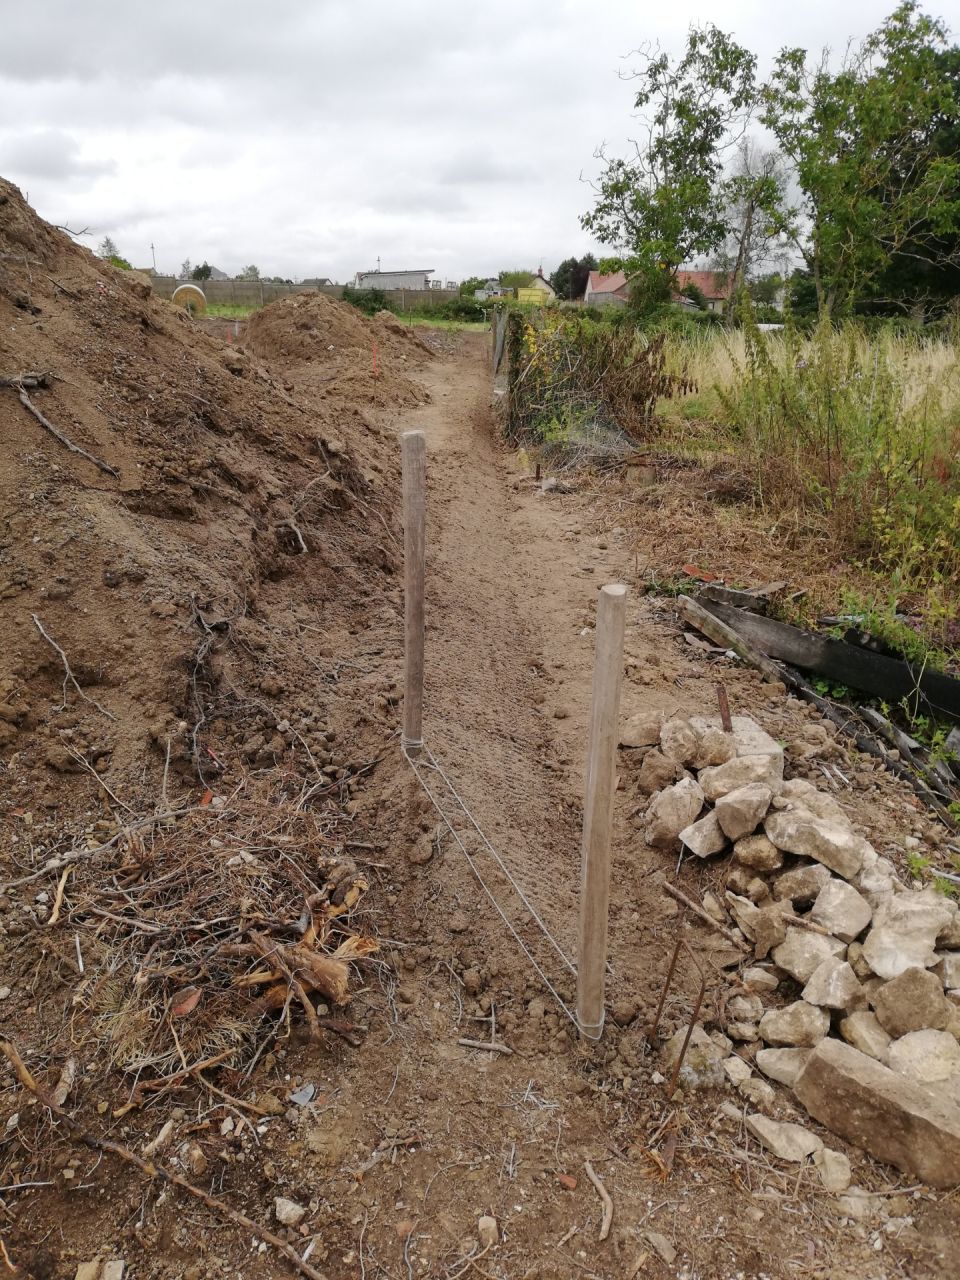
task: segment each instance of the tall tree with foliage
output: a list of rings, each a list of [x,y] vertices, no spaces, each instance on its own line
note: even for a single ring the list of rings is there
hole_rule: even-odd
[[[535,272],[524,269],[502,270],[498,277],[499,282],[502,287],[509,289],[523,288],[529,286],[533,280]]]
[[[461,297],[473,298],[476,291],[484,289],[487,282],[487,278],[474,276],[466,279],[459,284],[459,293]]]
[[[651,282],[651,292],[662,292],[654,277],[665,272],[668,284],[681,264],[714,252],[728,235],[731,188],[726,156],[744,133],[756,101],[756,57],[713,25],[690,29],[685,55],[676,62],[660,50],[644,53],[635,105],[644,122],[645,136],[629,158],[608,159],[602,150],[597,154],[607,163],[598,184],[595,207],[581,218],[582,226],[615,252],[610,261]]]
[[[922,13],[914,0],[902,4],[861,45],[850,48],[835,71],[826,52],[811,66],[805,49],[785,49],[780,53],[769,81],[763,86],[761,118],[790,162],[802,197],[798,210],[784,210],[782,227],[802,257],[814,281],[820,314],[831,315],[850,308],[858,295],[872,291],[891,261],[907,251],[920,259],[943,260],[945,239],[960,226],[960,203],[957,199],[960,159],[938,152],[936,130],[957,120],[958,104],[949,80],[943,76],[940,59],[948,44],[943,23]]]
[[[201,281],[208,280],[211,275],[212,268],[205,260],[203,263],[194,267],[191,273],[192,280]]]
[[[583,296],[588,280],[590,271],[597,269],[598,264],[596,258],[588,252],[579,259],[573,257],[563,260],[548,279],[558,297],[562,299],[572,300]]]
[[[237,277],[240,280],[256,281],[260,279],[260,270],[255,264],[251,264],[244,267]]]
[[[785,242],[783,234],[786,173],[782,158],[778,152],[761,149],[749,138],[743,138],[740,143],[729,181],[729,229],[727,237],[713,257],[714,268],[728,276],[730,297],[735,300],[747,285],[755,271],[779,256],[784,256]],[[731,305],[727,310],[728,321],[733,322],[737,309]]]

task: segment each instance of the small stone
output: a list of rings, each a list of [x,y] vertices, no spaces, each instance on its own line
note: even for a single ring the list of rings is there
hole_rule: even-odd
[[[703,894],[702,904],[705,910],[710,917],[719,923],[726,923],[727,919],[727,914],[718,898],[710,890]]]
[[[727,1025],[727,1030],[731,1039],[743,1043],[752,1043],[758,1039],[758,1024],[754,1021],[730,1021]]]
[[[830,1024],[829,1014],[824,1010],[800,1000],[780,1009],[768,1011],[761,1020],[759,1028],[761,1037],[766,1043],[779,1046],[814,1047],[827,1035]]]
[[[940,979],[933,973],[923,968],[915,967],[907,970],[879,988],[871,1001],[879,1024],[895,1039],[911,1032],[927,1028],[941,1030],[946,1026],[949,1010]]]
[[[812,1050],[807,1048],[765,1048],[758,1051],[755,1058],[756,1066],[765,1075],[792,1088]]]
[[[843,1153],[824,1147],[813,1154],[814,1163],[818,1170],[822,1182],[826,1190],[836,1193],[844,1193],[850,1186],[852,1177],[849,1159]]]
[[[960,951],[937,952],[937,962],[932,970],[940,979],[944,988],[951,990],[960,989]],[[2,998],[2,990],[0,990],[0,998]]]
[[[686,827],[679,834],[680,842],[688,851],[701,858],[719,853],[727,846],[727,839],[720,825],[715,811],[711,811],[704,817]]]
[[[274,1212],[277,1219],[283,1226],[296,1227],[300,1225],[307,1213],[307,1209],[293,1200],[281,1196],[275,1198]]]
[[[782,851],[814,859],[849,880],[860,870],[867,852],[875,852],[866,840],[833,820],[780,811],[771,813],[764,823],[765,834]]]
[[[863,981],[874,976],[863,954],[863,946],[858,942],[851,942],[848,947],[846,958],[859,980]]]
[[[125,1265],[124,1261],[119,1259],[112,1259],[105,1262],[101,1271],[100,1280],[123,1280]]]
[[[798,1163],[824,1147],[821,1139],[802,1126],[787,1122],[779,1122],[762,1115],[748,1115],[745,1121],[746,1128],[761,1144],[779,1158]]]
[[[851,942],[863,932],[869,924],[873,914],[871,906],[853,887],[839,879],[831,878],[822,888],[810,912],[810,918],[827,930],[832,935],[847,943]]]
[[[835,939],[795,927],[787,929],[784,942],[772,950],[772,958],[777,966],[802,983],[806,983],[816,969],[825,959],[842,956],[845,950],[844,945]]]
[[[830,1009],[849,1010],[864,1006],[866,1002],[861,986],[849,964],[837,957],[829,957],[816,968],[801,992],[802,999],[811,1004]]]
[[[648,751],[642,762],[638,775],[638,788],[644,795],[651,795],[671,785],[681,776],[682,768],[675,761],[667,760],[658,749]]]
[[[757,966],[753,966],[744,970],[740,976],[742,984],[752,991],[769,992],[775,991],[779,985],[779,979],[773,972]]]
[[[629,717],[623,725],[620,735],[620,746],[628,748],[639,748],[656,745],[659,741],[662,724],[662,716],[657,713],[650,714],[643,712]]]
[[[738,1085],[749,1079],[752,1074],[752,1069],[741,1057],[734,1055],[723,1060],[722,1067],[728,1078],[734,1085]]]
[[[796,907],[807,907],[814,901],[826,883],[832,878],[828,868],[818,863],[798,866],[780,875],[773,883],[773,895],[776,900],[790,901]]]
[[[265,1092],[258,1095],[256,1099],[257,1106],[263,1110],[267,1115],[280,1115],[284,1114],[287,1108],[284,1102],[277,1097],[277,1095],[271,1092]]]
[[[752,1078],[742,1082],[738,1085],[739,1093],[753,1105],[762,1109],[771,1109],[774,1105],[776,1097],[773,1089],[766,1081],[756,1078]]]
[[[727,1004],[727,1011],[732,1018],[745,1021],[756,1022],[763,1016],[764,1008],[762,1001],[755,995],[739,995],[731,998]]]
[[[692,763],[697,770],[724,764],[736,755],[736,746],[732,736],[726,733],[720,727],[708,726],[700,734],[698,751]]]
[[[765,959],[772,950],[785,942],[787,935],[787,926],[777,903],[759,908],[753,921],[753,936],[755,957],[759,960]]]
[[[756,834],[737,839],[734,849],[734,857],[741,864],[754,870],[766,873],[777,870],[783,865],[785,855],[763,834]]]
[[[883,978],[892,979],[911,967],[930,968],[937,962],[935,947],[940,933],[953,919],[954,907],[933,889],[916,892],[902,892],[881,903],[874,913],[873,925],[863,944],[863,954],[874,973]]]
[[[763,784],[776,794],[782,784],[783,755],[739,755],[723,764],[701,770],[699,780],[707,799],[714,802],[721,797],[749,784]]]
[[[877,1198],[859,1187],[851,1187],[848,1193],[837,1196],[837,1211],[844,1217],[857,1221],[865,1220],[872,1217],[878,1212],[879,1202]]]
[[[477,1231],[478,1240],[481,1248],[488,1249],[498,1245],[500,1238],[497,1220],[493,1216],[485,1215],[478,1218]]]
[[[717,798],[715,811],[720,826],[729,839],[738,841],[754,832],[767,813],[773,797],[773,792],[770,787],[762,783],[750,783]]]
[[[78,1265],[75,1275],[74,1280],[99,1280],[101,1269],[101,1261],[99,1258],[94,1260],[82,1263]]]
[[[716,1046],[700,1025],[693,1028],[679,1076],[679,1086],[686,1091],[717,1088],[724,1086],[725,1078],[721,1063],[726,1053]],[[663,1058],[668,1076],[674,1070],[686,1038],[687,1030],[683,1026],[663,1046]]]
[[[661,791],[653,798],[647,811],[646,832],[647,842],[652,846],[670,848],[674,846],[680,833],[695,821],[703,806],[703,792],[698,783],[691,778],[687,778]]]
[[[611,1014],[615,1023],[619,1026],[623,1027],[629,1025],[636,1017],[638,1013],[638,1007],[635,1001],[628,999],[618,1000],[612,1007]]]
[[[934,1085],[946,1096],[950,1096],[955,1103],[960,1103],[960,1046],[951,1034],[942,1030],[925,1029],[911,1032],[893,1041],[887,1051],[887,1066],[923,1085]]]
[[[866,1010],[859,1010],[850,1014],[840,1022],[839,1028],[842,1038],[861,1052],[879,1061],[885,1061],[887,1050],[891,1042],[891,1037],[881,1026],[874,1013]]]
[[[454,933],[462,933],[467,931],[470,926],[470,919],[466,912],[459,910],[454,910],[447,919],[447,926],[450,931]]]
[[[644,1237],[653,1249],[668,1266],[672,1266],[677,1256],[676,1250],[670,1241],[665,1235],[647,1228],[644,1232]]]
[[[697,755],[699,746],[699,735],[688,720],[677,718],[664,722],[660,734],[660,749],[665,758],[681,765],[691,764]]]

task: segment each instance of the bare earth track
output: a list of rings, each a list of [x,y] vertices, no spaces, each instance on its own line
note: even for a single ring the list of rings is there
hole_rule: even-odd
[[[812,1170],[782,1165],[763,1153],[715,1092],[668,1101],[645,1037],[677,931],[682,928],[710,975],[704,1020],[718,1026],[731,949],[711,930],[681,920],[661,884],[675,872],[672,860],[647,848],[632,819],[642,799],[626,762],[617,801],[608,1028],[599,1047],[584,1047],[489,903],[399,751],[400,599],[395,576],[396,520],[368,517],[389,568],[368,548],[369,580],[362,584],[355,565],[342,575],[350,612],[337,597],[337,568],[347,549],[325,543],[323,592],[311,597],[312,556],[301,557],[261,583],[258,675],[277,653],[302,682],[295,694],[322,703],[354,763],[370,763],[349,792],[358,861],[372,883],[363,905],[382,946],[348,1008],[358,1043],[330,1035],[322,1046],[307,1041],[297,1023],[234,1088],[270,1116],[217,1106],[192,1083],[114,1124],[110,1115],[129,1096],[116,1071],[98,1069],[82,1079],[79,1106],[138,1152],[168,1120],[201,1143],[207,1165],[196,1180],[292,1241],[329,1280],[488,1277],[541,1280],[697,1277],[945,1278],[957,1274],[960,1216],[955,1200],[905,1185],[893,1172],[850,1150],[856,1183],[877,1195],[866,1218],[849,1222]],[[791,771],[824,782],[812,745],[839,764],[850,784],[836,796],[883,853],[929,825],[903,787],[856,761],[785,691],[685,644],[667,604],[640,594],[636,568],[673,558],[629,491],[539,495],[496,438],[484,339],[446,339],[443,355],[411,371],[401,405],[388,403],[366,434],[367,487],[396,495],[396,429],[423,427],[429,449],[426,738],[465,801],[562,946],[572,952],[575,935],[579,831],[596,591],[607,580],[631,587],[623,715],[648,708],[712,713],[716,679],[726,680],[732,704],[786,743]],[[74,1147],[57,1126],[44,1124],[31,1156],[38,1188],[0,1191],[0,1232],[21,1275],[73,1277],[78,1263],[99,1256],[125,1258],[129,1278],[285,1277],[291,1266],[258,1239],[104,1157]],[[17,984],[4,1023],[25,1044],[55,1017],[69,1036],[71,975],[49,999],[10,958]],[[316,360],[285,367],[278,352],[275,367],[300,416],[323,411],[330,438],[339,406],[319,408],[330,389]],[[697,982],[688,968],[665,1009],[664,1033],[685,1024]],[[601,1202],[583,1167],[588,1159],[615,1201],[612,1233],[599,1244]],[[0,1119],[34,1110],[9,1073],[0,1077]],[[298,1228],[279,1227],[273,1215],[276,1196],[288,1196],[308,1211]],[[501,1243],[484,1251],[475,1237],[482,1213],[497,1218]],[[683,887],[697,895],[719,878],[710,867],[682,872]],[[561,996],[569,1001],[573,984],[554,959],[545,962]],[[509,1056],[463,1047],[461,1038],[504,1042]],[[0,1162],[17,1151],[14,1125],[0,1139]],[[534,949],[536,933],[519,910],[513,923]],[[305,1106],[287,1100],[304,1083],[317,1090]],[[801,1119],[784,1090],[775,1114]],[[291,768],[259,758],[261,776]],[[195,857],[212,856],[198,834]]]

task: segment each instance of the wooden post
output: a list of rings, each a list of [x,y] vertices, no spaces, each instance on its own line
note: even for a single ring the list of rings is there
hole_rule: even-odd
[[[605,585],[600,592],[597,613],[595,654],[581,855],[582,862],[577,997],[577,1021],[581,1035],[588,1040],[599,1041],[603,1028],[609,897],[611,825],[615,784],[619,702],[622,675],[626,604],[626,587],[619,584]]]
[[[425,511],[426,507],[426,449],[424,433],[420,430],[410,430],[401,434],[404,535],[405,601],[405,674],[403,744],[410,754],[416,754],[422,745],[422,717],[424,658]]]

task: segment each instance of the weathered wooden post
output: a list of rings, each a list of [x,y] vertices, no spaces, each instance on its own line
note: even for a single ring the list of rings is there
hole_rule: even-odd
[[[424,617],[426,472],[426,449],[424,433],[419,429],[401,433],[405,588],[405,671],[403,745],[409,754],[417,754],[422,746],[422,718],[425,626]]]
[[[582,860],[576,1021],[583,1038],[599,1041],[603,1029],[605,977],[607,946],[612,812],[615,787],[619,704],[622,674],[627,588],[619,583],[602,587],[597,608],[595,654],[581,855]]]

